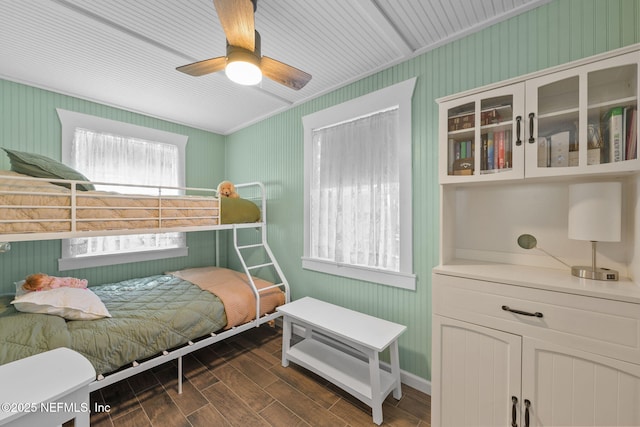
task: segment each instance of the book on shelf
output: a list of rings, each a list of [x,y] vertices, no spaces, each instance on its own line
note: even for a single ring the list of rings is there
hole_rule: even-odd
[[[483,126],[500,123],[504,119],[510,120],[512,104],[506,104],[504,105],[498,105],[485,108],[480,111],[480,125]],[[475,115],[475,111],[465,111],[467,112],[458,113],[448,118],[448,131],[451,132],[470,128],[474,127]]]
[[[504,133],[505,145],[504,143],[505,157],[505,162],[504,166],[506,170],[512,168],[512,143],[511,130],[505,130]]]
[[[470,140],[464,141],[454,141],[453,144],[454,156],[452,157],[455,161],[462,158],[473,157],[472,148],[472,144]]]
[[[637,107],[628,107],[624,110],[626,112],[624,125],[625,127],[625,159],[629,160],[637,158],[637,144],[638,140],[637,127]]]
[[[488,148],[487,141],[487,134],[481,134],[481,138],[480,163],[480,170],[483,171],[487,169],[487,152]]]
[[[604,122],[605,130],[604,135],[605,151],[607,155],[607,163],[623,161],[625,154],[623,138],[624,138],[623,133],[624,129],[623,122],[623,117],[624,107],[614,107],[607,112],[604,118]]]
[[[511,130],[502,130],[500,131],[490,131],[481,135],[481,170],[485,172],[497,172],[501,170],[512,168],[512,151]]]
[[[451,175],[453,170],[453,161],[455,158],[456,143],[455,139],[449,139],[448,142],[448,159],[450,159],[448,163],[448,174]]]
[[[460,157],[461,159],[465,159],[471,157],[473,157],[473,153],[471,151],[471,141],[465,141],[460,143],[461,148],[460,151]]]
[[[481,125],[484,126],[492,124],[497,124],[512,119],[512,105],[509,103],[484,108],[481,112]]]
[[[491,170],[495,169],[495,142],[493,132],[488,132],[487,135],[487,170]]]
[[[455,115],[448,118],[448,131],[450,132],[465,129],[474,128],[474,118],[475,114],[472,110],[471,112],[466,112]]]
[[[497,169],[504,169],[505,165],[505,147],[504,132],[500,131],[495,133],[495,135],[497,142]]]
[[[481,126],[485,126],[491,124],[495,124],[500,122],[500,116],[497,109],[493,108],[487,110],[481,111],[480,124]]]

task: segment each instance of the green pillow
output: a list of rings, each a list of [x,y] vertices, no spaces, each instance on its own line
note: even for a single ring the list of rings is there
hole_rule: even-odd
[[[256,204],[247,199],[220,197],[221,221],[222,224],[245,223],[260,222],[260,210]]]
[[[4,148],[2,149],[8,154],[11,164],[11,170],[26,175],[39,178],[62,179],[85,181],[89,181],[86,177],[77,171],[57,161],[42,155],[17,151]],[[76,188],[80,190],[89,191],[96,190],[92,184],[77,184]],[[62,183],[55,183],[70,189],[70,185]]]

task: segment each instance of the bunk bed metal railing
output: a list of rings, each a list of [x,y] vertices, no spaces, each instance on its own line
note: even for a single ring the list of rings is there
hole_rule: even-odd
[[[221,224],[220,207],[217,190],[207,188],[136,185],[12,176],[0,176],[0,233],[0,242],[13,242],[113,235],[217,230],[234,228],[234,224]],[[252,193],[256,194],[252,199],[259,207],[262,213],[261,223],[265,223],[266,211],[265,186],[256,182],[237,185],[238,189],[253,189]],[[89,184],[108,187],[110,191],[81,191],[78,186]],[[94,230],[91,226],[107,219],[113,228]],[[154,194],[132,194],[132,189],[143,189]],[[239,228],[255,227],[255,223],[235,225]],[[8,181],[21,184],[17,188],[4,185]],[[120,217],[108,217],[108,212],[118,212]],[[111,191],[116,188],[125,189],[121,192]],[[33,199],[25,204],[22,200]],[[65,184],[68,188],[54,184]],[[8,229],[15,226],[15,231]],[[45,200],[42,204],[37,202]]]

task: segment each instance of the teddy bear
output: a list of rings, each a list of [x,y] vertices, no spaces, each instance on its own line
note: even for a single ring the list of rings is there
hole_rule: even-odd
[[[23,285],[23,289],[27,291],[43,291],[62,287],[83,288],[87,289],[88,283],[88,279],[81,279],[70,277],[56,277],[41,273],[38,273],[27,276]]]
[[[236,190],[235,186],[232,182],[224,180],[220,183],[217,188],[217,193],[219,197],[238,198],[240,197]]]

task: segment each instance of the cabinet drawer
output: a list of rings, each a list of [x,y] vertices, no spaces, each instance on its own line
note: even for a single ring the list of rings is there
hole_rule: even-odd
[[[640,305],[630,303],[492,282],[483,281],[439,274],[434,274],[433,285],[433,313],[462,320],[516,334],[538,338],[635,363],[640,363]],[[541,317],[529,316],[504,310],[503,306],[516,310],[529,313],[540,313]]]

